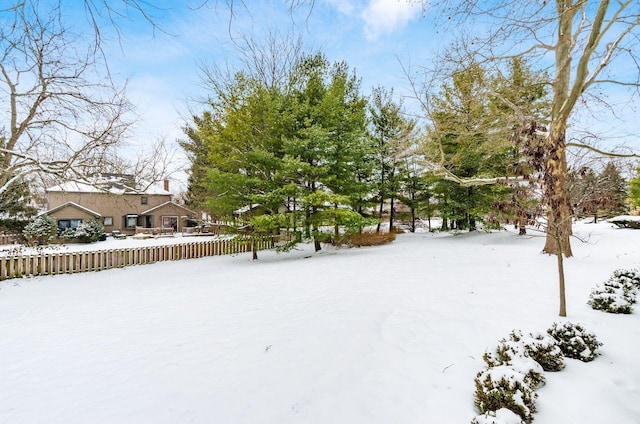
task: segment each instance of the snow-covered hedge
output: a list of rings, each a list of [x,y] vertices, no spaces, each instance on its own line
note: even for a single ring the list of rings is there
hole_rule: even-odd
[[[58,230],[57,225],[57,221],[53,218],[47,215],[41,215],[25,226],[23,233],[28,245],[45,245],[54,240]]]
[[[619,313],[628,314],[633,312],[633,304],[636,303],[636,299],[640,286],[640,273],[636,270],[627,270],[621,269],[615,271],[612,276],[608,280],[601,284],[596,285],[589,296],[588,304],[594,309],[612,313]]]
[[[502,339],[493,350],[485,352],[483,358],[489,368],[478,373],[474,380],[475,384],[474,403],[481,414],[472,419],[471,424],[527,424],[533,421],[533,414],[536,410],[535,401],[537,397],[535,391],[545,380],[544,371],[560,371],[565,367],[564,356],[587,362],[598,356],[597,350],[602,344],[596,340],[594,335],[586,332],[580,325],[569,323],[554,323],[547,333],[530,333],[526,334],[519,330],[513,330],[506,339]]]
[[[586,331],[581,325],[566,322],[564,323],[555,323],[546,331],[549,335],[558,341],[560,348],[566,357],[576,359],[585,362],[591,361],[600,355],[597,351],[603,344],[597,340],[595,335]]]
[[[524,423],[530,423],[534,420],[532,414],[536,412],[535,402],[537,395],[534,388],[530,386],[528,376],[507,365],[502,365],[491,367],[478,373],[475,379],[476,390],[474,395],[475,399],[474,402],[481,414],[506,408],[518,415]]]

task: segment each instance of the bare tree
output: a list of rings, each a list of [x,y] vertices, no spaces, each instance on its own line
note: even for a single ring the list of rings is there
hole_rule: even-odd
[[[122,5],[94,0],[84,0],[86,14],[93,31],[89,37],[85,34],[74,34],[66,27],[64,2],[15,1],[13,5],[0,9],[0,106],[5,118],[0,124],[0,194],[11,189],[13,184],[35,175],[42,176],[47,175],[49,180],[81,180],[91,172],[104,172],[122,165],[118,152],[130,126],[136,118],[126,95],[126,82],[119,87],[112,79],[101,46],[103,39],[101,26],[112,25],[119,34],[118,19],[126,18],[123,11],[131,9],[141,14],[155,27],[153,17],[148,11],[153,7],[136,0],[122,0]],[[138,161],[149,163],[149,157]],[[153,160],[161,162],[161,155]]]

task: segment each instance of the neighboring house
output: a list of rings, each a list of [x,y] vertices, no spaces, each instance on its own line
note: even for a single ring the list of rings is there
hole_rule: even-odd
[[[135,232],[136,227],[155,228],[172,228],[180,233],[188,220],[195,218],[196,213],[172,201],[168,179],[162,184],[155,184],[143,190],[137,188],[131,176],[121,175],[102,174],[94,177],[91,184],[69,182],[48,188],[46,194],[48,210],[44,213],[57,219],[59,229],[76,228],[80,222],[91,219],[98,219],[104,226],[107,233],[114,231],[131,234]]]

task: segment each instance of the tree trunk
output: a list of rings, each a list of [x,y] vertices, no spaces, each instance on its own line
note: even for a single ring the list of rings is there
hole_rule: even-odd
[[[559,311],[559,316],[563,317],[567,316],[566,306],[565,283],[565,276],[564,271],[563,256],[562,245],[560,235],[556,233],[555,236],[556,248],[557,252],[556,253],[558,273],[559,283],[559,296],[560,300]]]
[[[415,233],[416,227],[416,222],[415,207],[412,206],[411,209],[411,232],[414,233]]]
[[[519,221],[518,225],[519,231],[518,235],[526,235],[526,225],[521,221]]]
[[[550,254],[555,254],[559,252],[567,257],[572,257],[572,252],[570,242],[570,237],[572,233],[572,213],[566,179],[568,174],[566,154],[565,131],[566,126],[560,123],[558,128],[552,128],[548,138],[547,155],[544,174],[544,182],[545,202],[548,208],[547,213],[548,222],[546,241],[543,252]]]
[[[394,208],[395,198],[392,196],[390,199],[390,208],[389,227],[389,232],[392,232],[393,230],[394,218],[395,217]]]

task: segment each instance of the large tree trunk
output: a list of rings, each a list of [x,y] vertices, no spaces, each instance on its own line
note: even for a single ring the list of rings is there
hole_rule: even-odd
[[[567,257],[572,257],[572,252],[570,241],[570,237],[572,233],[572,218],[571,205],[566,180],[568,175],[566,154],[565,131],[565,125],[560,124],[558,128],[552,128],[548,138],[548,149],[546,161],[544,180],[545,201],[547,208],[548,225],[545,245],[543,251],[550,254],[563,254]]]

